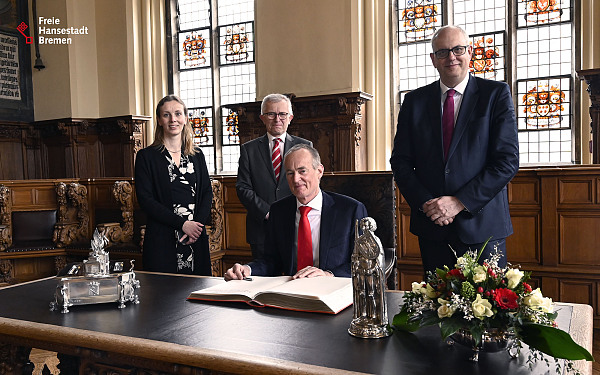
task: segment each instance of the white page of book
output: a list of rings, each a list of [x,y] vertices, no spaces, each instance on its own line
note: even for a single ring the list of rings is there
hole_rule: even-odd
[[[325,296],[351,285],[351,278],[319,276],[319,277],[296,279],[269,289],[265,289],[264,292],[272,292],[280,294],[303,296],[307,298],[318,299],[323,296]]]
[[[251,276],[252,281],[242,280],[233,280],[197,291],[197,293],[204,295],[232,295],[234,294],[243,295],[249,298],[253,298],[258,293],[270,289],[291,279],[292,278],[289,276],[269,277]]]

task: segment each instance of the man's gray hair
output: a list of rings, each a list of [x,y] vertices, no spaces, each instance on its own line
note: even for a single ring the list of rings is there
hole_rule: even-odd
[[[288,106],[288,114],[293,115],[292,105],[290,99],[286,96],[281,94],[275,93],[267,95],[263,99],[261,105],[261,114],[264,114],[265,112],[266,105],[269,103],[277,103],[283,101],[287,102]]]
[[[453,29],[460,30],[460,31],[463,35],[464,39],[467,44],[470,42],[469,35],[467,34],[465,30],[458,26],[452,25],[446,25],[436,30],[432,38],[431,39],[431,46],[433,51],[435,52],[434,48],[434,43],[437,39],[440,33],[445,30],[449,29]]]
[[[312,163],[313,169],[317,169],[321,164],[321,159],[318,151],[313,147],[308,144],[296,144],[285,153],[284,160],[284,165],[285,163],[285,159],[291,154],[300,150],[305,150],[309,151],[312,157]]]

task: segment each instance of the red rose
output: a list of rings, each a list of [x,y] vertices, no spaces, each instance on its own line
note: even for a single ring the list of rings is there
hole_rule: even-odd
[[[500,288],[495,290],[494,300],[495,300],[498,307],[502,309],[516,309],[518,306],[517,300],[518,298],[517,294],[512,291],[512,290],[504,288]]]
[[[532,287],[528,284],[524,282],[523,285],[525,289],[526,292],[530,293],[532,291]]]
[[[452,269],[447,273],[447,277],[454,277],[459,279],[463,279],[465,278],[461,271],[458,269]]]

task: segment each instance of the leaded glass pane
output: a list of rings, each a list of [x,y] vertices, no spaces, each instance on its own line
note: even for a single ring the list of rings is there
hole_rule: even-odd
[[[254,62],[254,22],[245,22],[231,25],[221,26],[219,28],[219,49],[220,65]]]
[[[180,31],[189,30],[207,27],[210,25],[210,0],[178,0],[178,28]]]
[[[182,33],[178,33],[179,47],[179,68],[181,71],[195,68],[210,67],[211,63],[210,52],[210,29],[199,29]]]
[[[421,42],[402,45],[399,46],[398,60],[399,68],[399,82],[398,91],[409,91],[430,83],[434,81],[439,77],[437,71],[433,66],[429,54],[431,51],[431,44],[428,42]]]
[[[517,4],[517,26],[522,27],[540,25],[563,22],[571,22],[571,0],[519,0]]]
[[[180,97],[189,108],[202,107],[210,107],[213,105],[211,69],[194,69],[196,70],[181,71],[179,76],[180,78]]]
[[[193,139],[195,145],[202,146],[210,146],[214,145],[214,140],[213,133],[214,135],[212,120],[212,108],[208,107],[209,108],[194,108],[188,109],[189,115],[189,121],[191,122],[193,131]]]
[[[407,43],[429,39],[434,34],[436,27],[442,26],[442,7],[441,0],[398,0],[398,40],[399,44]]]
[[[571,125],[571,76],[559,77],[541,79],[534,79],[517,81],[517,110],[518,126],[519,130],[563,129],[569,129]]]
[[[470,63],[470,72],[479,77],[501,81],[505,80],[505,41],[504,32],[499,33],[478,35],[471,36],[471,43],[473,47],[473,54]]]
[[[218,0],[218,24],[223,25],[254,21],[254,0]]]
[[[556,24],[551,26],[522,29],[517,30],[517,51],[516,56],[517,60],[516,69],[518,79],[530,77],[548,76],[570,74],[572,70],[571,45],[571,24]]]
[[[485,1],[485,7],[481,0],[456,0],[453,2],[454,16],[454,24],[459,25],[464,28],[468,35],[489,33],[495,31],[502,31],[505,29],[506,9],[504,2]]]

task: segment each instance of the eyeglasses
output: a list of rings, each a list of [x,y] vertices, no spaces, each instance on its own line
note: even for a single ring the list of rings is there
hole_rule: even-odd
[[[288,117],[289,113],[283,112],[275,113],[277,112],[267,112],[263,114],[267,117],[267,118],[272,120],[276,118],[277,117],[279,117],[279,119],[284,120]]]
[[[439,59],[447,58],[449,55],[450,51],[456,56],[464,55],[467,49],[468,45],[462,46],[459,45],[454,47],[450,49],[440,49],[434,52],[435,57]]]

